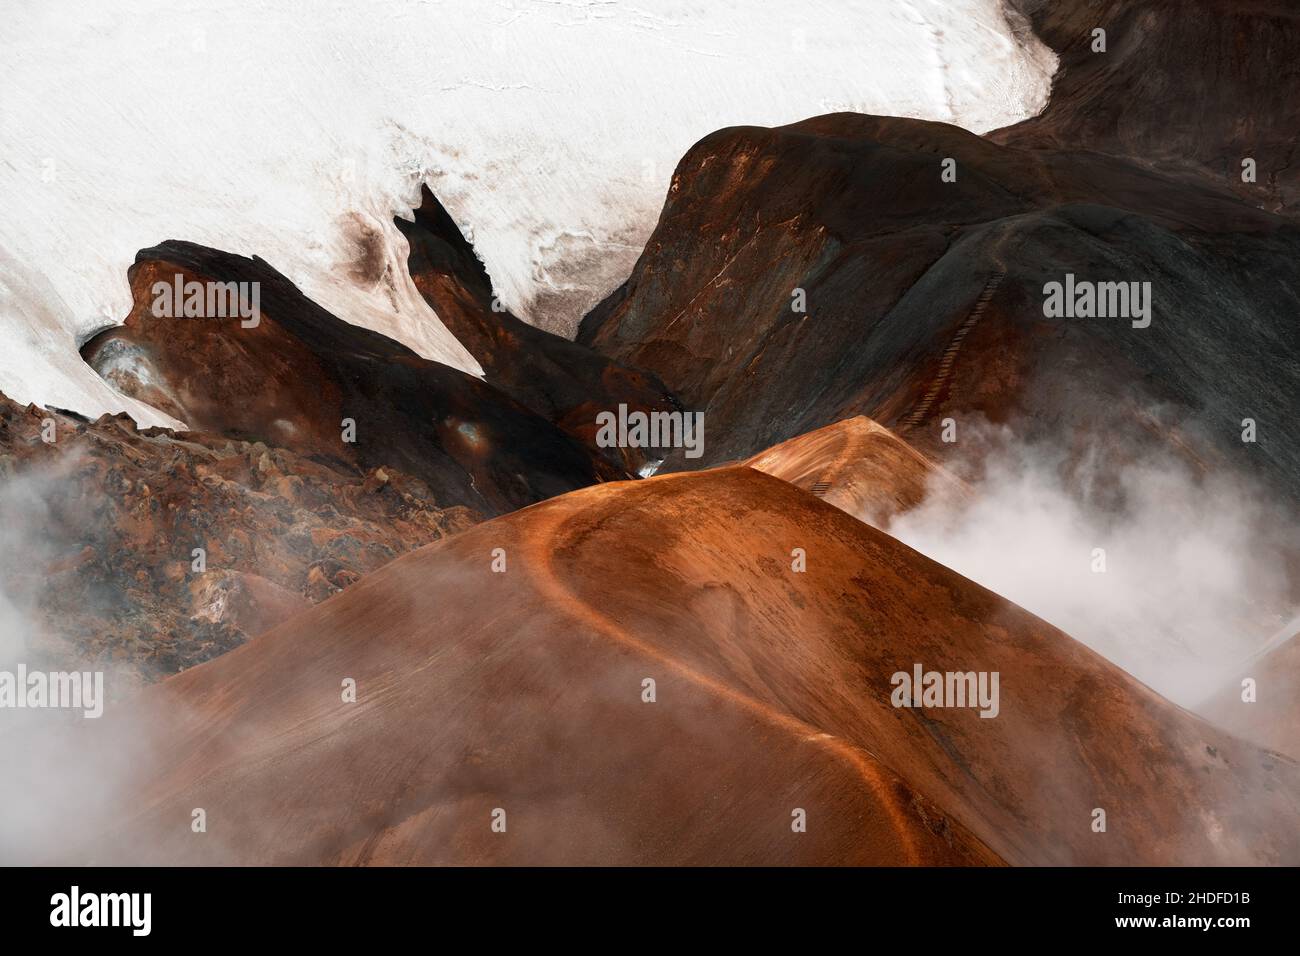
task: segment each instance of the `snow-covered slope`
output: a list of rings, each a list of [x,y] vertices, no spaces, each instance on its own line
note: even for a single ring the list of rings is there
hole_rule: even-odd
[[[265,259],[341,318],[387,333],[431,358],[478,374],[477,363],[430,312],[405,273],[406,244],[389,220],[416,201],[418,182],[427,180],[482,255],[506,304],[535,323],[569,333],[584,310],[625,277],[657,217],[673,165],[695,140],[721,126],[783,123],[837,109],[942,119],[980,132],[1031,115],[1045,105],[1056,58],[1025,31],[1011,29],[996,0],[880,0],[770,4],[691,0],[538,0],[328,3],[288,0],[270,4],[217,0],[103,0],[94,4],[46,2],[10,6],[0,38],[0,279],[0,389],[19,401],[40,401],[92,414],[126,408],[142,420],[164,421],[111,392],[77,357],[78,343],[127,314],[126,270],[138,249],[175,237]]]

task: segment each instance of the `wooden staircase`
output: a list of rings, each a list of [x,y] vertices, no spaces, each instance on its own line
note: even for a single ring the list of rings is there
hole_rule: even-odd
[[[990,276],[967,317],[958,328],[943,354],[937,375],[924,395],[901,421],[900,425],[911,427],[922,423],[951,378],[955,360],[965,338],[982,316],[1005,276],[1006,272],[995,272]]]

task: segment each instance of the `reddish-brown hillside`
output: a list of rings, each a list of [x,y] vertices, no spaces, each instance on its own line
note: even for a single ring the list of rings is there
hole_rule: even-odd
[[[912,509],[933,492],[960,496],[969,492],[963,482],[927,456],[917,451],[893,432],[860,415],[796,437],[749,458],[744,464],[785,480],[856,517],[882,528],[893,515]]]
[[[133,816],[81,852],[101,862],[706,863],[1271,863],[1300,861],[1300,766],[1231,738],[1169,703],[1049,625],[829,505],[750,467],[587,488],[492,521],[405,557],[246,646],[148,690],[135,710],[104,718],[101,735],[127,734],[137,779],[126,788]],[[891,675],[920,663],[926,670],[999,672],[1000,710],[989,720],[970,708],[914,709],[891,706]],[[192,809],[206,811],[207,833],[191,832]],[[807,810],[808,833],[791,832],[796,808]],[[507,833],[490,829],[497,808],[507,812]],[[340,688],[355,679],[357,703],[342,702]],[[792,571],[793,549],[804,549],[806,571]],[[656,681],[655,703],[642,701],[645,679]],[[1097,808],[1108,815],[1105,833],[1092,830]],[[508,560],[504,574],[491,570],[498,547]]]

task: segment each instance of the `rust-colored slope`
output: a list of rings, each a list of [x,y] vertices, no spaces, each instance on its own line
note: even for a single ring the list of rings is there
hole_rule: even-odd
[[[917,506],[932,489],[958,495],[966,493],[965,483],[884,427],[864,416],[856,416],[790,439],[746,460],[743,464],[788,482],[873,525],[882,526],[893,516]]]
[[[409,555],[241,649],[152,688],[133,716],[118,715],[119,732],[155,727],[158,774],[128,796],[141,811],[96,860],[278,862],[561,862],[924,863],[992,860],[980,842],[1013,863],[1250,863],[1300,860],[1300,766],[1235,741],[1167,702],[1047,624],[828,505],[752,468],[738,467],[586,489],[525,509]],[[890,705],[890,675],[918,663],[936,670],[997,670],[1001,676],[1000,714],[989,720],[968,709],[912,710]],[[809,833],[791,833],[791,812],[808,810]],[[208,833],[190,832],[194,807],[207,810]],[[490,831],[492,809],[507,810],[508,833]],[[356,679],[358,703],[340,702],[341,681]],[[492,573],[492,549],[504,548],[509,570]],[[1105,834],[1091,831],[1094,807],[1109,815]],[[807,571],[791,571],[793,548],[806,550]],[[656,703],[642,702],[643,679],[656,680]]]
[[[483,535],[461,535],[354,585],[357,598],[330,601],[246,648],[164,684],[119,725],[165,727],[153,759],[167,770],[131,798],[151,805],[107,858],[162,862],[384,863],[794,863],[954,864],[997,863],[996,856],[867,752],[672,657],[615,622],[570,589],[569,577],[587,557],[567,544],[589,510],[613,506],[640,486],[624,484],[556,510],[528,509]],[[188,829],[192,806],[208,812],[210,832],[198,837]],[[342,678],[357,680],[359,703],[340,703]],[[506,549],[507,572],[491,572],[492,548]],[[507,833],[491,832],[491,812],[506,809]],[[808,813],[808,833],[790,829],[796,807]],[[656,680],[656,703],[642,702],[642,680]]]
[[[1220,693],[1200,709],[1210,720],[1245,739],[1300,760],[1300,636],[1292,635],[1288,640],[1247,664],[1239,675]],[[1254,681],[1254,700],[1243,700],[1246,678]]]

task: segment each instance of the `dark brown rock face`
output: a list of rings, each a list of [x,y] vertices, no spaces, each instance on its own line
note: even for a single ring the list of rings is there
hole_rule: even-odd
[[[992,140],[1011,145],[1100,152],[1129,157],[1140,163],[1214,180],[1239,193],[1246,201],[1293,216],[1300,193],[1300,166],[1295,162],[1300,115],[1300,9],[1286,0],[1209,0],[1192,5],[1174,0],[1086,0],[1064,3],[1047,0],[1011,0],[1030,20],[1033,29],[1060,57],[1049,106],[1039,116],[991,134]],[[1243,160],[1255,160],[1255,182],[1242,182]],[[1097,51],[1096,29],[1105,30],[1105,52]]]
[[[777,129],[735,128],[709,135],[686,154],[676,172],[661,220],[628,282],[585,319],[578,339],[627,364],[651,369],[692,408],[704,411],[708,441],[699,463],[670,457],[666,469],[735,460],[835,421],[862,413],[894,429],[925,452],[944,452],[938,440],[942,419],[1015,421],[1027,438],[1125,433],[1147,443],[1154,435],[1201,466],[1217,456],[1300,494],[1300,427],[1289,397],[1299,392],[1300,293],[1294,279],[1300,232],[1288,219],[1260,210],[1217,183],[1164,174],[1113,156],[1003,146],[943,124],[837,113]],[[1047,286],[1069,276],[1090,284],[1119,283],[1149,295],[1149,322],[1130,315],[1077,317],[1046,314]],[[1244,418],[1268,423],[1269,437],[1247,446],[1239,440]],[[943,179],[946,158],[955,161],[955,181]]]
[[[428,188],[422,188],[422,204],[414,213],[414,221],[394,220],[410,244],[408,267],[418,289],[443,322],[482,366],[487,381],[589,447],[595,448],[596,416],[600,411],[615,410],[621,403],[633,411],[672,411],[680,406],[654,375],[615,362],[590,348],[525,323],[506,310],[495,297],[490,277],[457,226]],[[648,460],[644,449],[614,448],[601,451],[618,466],[634,472]]]
[[[248,259],[185,242],[168,242],[140,253],[130,273],[135,305],[124,326],[101,333],[83,347],[84,358],[121,391],[156,405],[198,430],[279,447],[363,470],[388,465],[423,479],[441,503],[463,505],[488,514],[500,513],[597,481],[624,476],[624,472],[492,386],[456,370],[423,359],[387,337],[344,323],[305,297],[288,280],[258,258]],[[237,317],[159,317],[153,313],[155,283],[172,283],[177,275],[201,283],[260,283],[260,320],[249,328]]]

